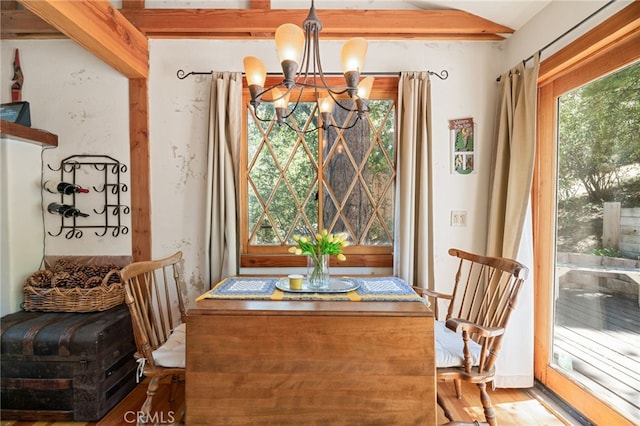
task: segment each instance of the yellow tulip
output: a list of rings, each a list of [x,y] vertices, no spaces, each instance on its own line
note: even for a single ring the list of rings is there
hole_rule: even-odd
[[[340,261],[344,261],[346,260],[346,256],[343,254],[341,253],[337,255],[337,259]]]

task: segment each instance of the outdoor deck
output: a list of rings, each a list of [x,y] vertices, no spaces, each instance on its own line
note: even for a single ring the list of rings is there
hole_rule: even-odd
[[[561,285],[556,305],[554,361],[577,381],[634,421],[640,424],[640,308],[637,298],[596,289],[579,288],[569,285]]]

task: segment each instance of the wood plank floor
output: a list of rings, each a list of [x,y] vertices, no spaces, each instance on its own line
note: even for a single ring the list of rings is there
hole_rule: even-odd
[[[640,307],[637,299],[591,289],[563,288],[556,303],[556,318],[554,346],[554,360],[568,375],[640,425]]]
[[[559,426],[568,425],[573,426],[578,424],[561,411],[556,411],[552,403],[544,399],[533,390],[521,389],[499,389],[490,391],[498,420],[501,425],[534,426]],[[146,389],[146,381],[139,385],[119,404],[98,422],[21,422],[4,420],[0,421],[1,426],[110,426],[135,424],[135,414],[144,401]],[[449,405],[456,418],[462,421],[472,421],[476,419],[483,420],[482,408],[476,387],[472,385],[463,385],[463,397],[461,401],[456,400],[453,385],[445,383],[440,385],[444,397],[451,401]],[[158,413],[156,417],[157,424],[169,424],[180,425],[180,421],[173,421],[184,409],[184,385],[180,384],[178,395],[174,404],[170,405],[168,401],[168,383],[162,383],[154,401],[154,406]],[[446,420],[439,409],[438,418],[438,424],[446,423]]]

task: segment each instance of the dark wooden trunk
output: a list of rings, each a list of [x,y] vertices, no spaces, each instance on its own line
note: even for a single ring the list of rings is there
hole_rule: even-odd
[[[1,352],[0,366],[1,374],[1,395],[2,419],[95,421],[100,419],[135,387],[135,345],[128,308],[124,304],[107,311],[92,313],[69,313],[17,312],[0,318]]]

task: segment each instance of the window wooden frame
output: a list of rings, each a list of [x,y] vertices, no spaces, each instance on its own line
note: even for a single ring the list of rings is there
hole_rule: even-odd
[[[240,222],[240,267],[297,267],[306,266],[306,258],[288,253],[288,246],[248,246],[248,210],[247,205],[248,195],[247,154],[248,122],[247,113],[242,114],[242,146],[240,156],[239,210]],[[334,257],[330,259],[332,266],[351,267],[365,266],[375,268],[388,268],[393,266],[393,258],[394,246],[377,247],[373,246],[362,247],[349,246],[344,249],[347,260],[339,263]],[[376,76],[371,94],[371,99],[391,99],[395,101],[396,147],[397,145],[398,112],[397,99],[399,76]],[[344,85],[344,77],[331,76],[326,79],[330,86],[339,86]],[[250,99],[250,94],[245,80],[243,80],[243,106],[248,107]],[[269,76],[264,87],[270,87],[278,83],[282,79]],[[304,97],[301,101],[311,101]]]
[[[632,425],[630,421],[550,364],[552,344],[555,235],[556,159],[557,99],[562,94],[621,68],[640,59],[640,2],[635,2],[541,63],[538,85],[537,148],[532,194],[534,249],[535,305],[534,362],[534,376],[579,412],[596,424]]]

